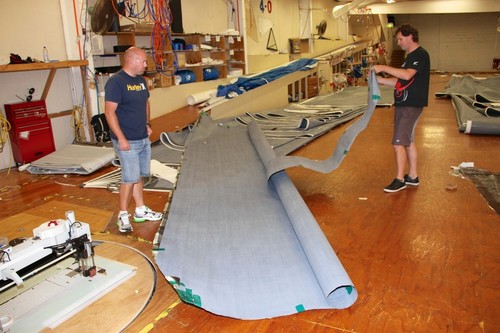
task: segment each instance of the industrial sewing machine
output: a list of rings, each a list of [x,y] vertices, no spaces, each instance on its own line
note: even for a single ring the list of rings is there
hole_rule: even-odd
[[[71,255],[78,261],[78,270],[84,277],[93,277],[96,273],[96,266],[94,260],[94,250],[92,244],[90,229],[88,224],[75,220],[75,215],[73,211],[68,211],[66,214],[66,219],[49,220],[33,230],[33,237],[27,238],[16,239],[9,242],[5,239],[0,240],[0,282],[5,281],[0,287],[0,292],[14,284],[19,286],[23,284],[23,280],[50,265]]]

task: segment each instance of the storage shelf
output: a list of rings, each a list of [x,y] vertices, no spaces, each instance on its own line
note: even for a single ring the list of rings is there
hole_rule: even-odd
[[[89,62],[86,60],[78,60],[74,61],[57,61],[46,63],[41,62],[39,63],[32,63],[14,64],[0,65],[0,73],[15,72],[27,71],[42,70],[46,70],[64,68],[76,67],[87,66]]]
[[[219,74],[219,78],[226,78],[229,70],[234,66],[237,66],[245,72],[245,56],[243,46],[243,38],[239,36],[213,35],[196,33],[188,34],[182,34],[176,33],[171,35],[172,41],[176,43],[174,48],[169,39],[166,39],[161,56],[154,59],[152,55],[148,51],[148,58],[146,71],[146,75],[153,73],[165,74],[170,76],[175,75],[174,70],[189,70],[193,71],[197,82],[203,81],[203,69],[211,67],[217,67]],[[108,44],[112,40],[113,45],[129,45],[138,46],[139,38],[146,36],[151,36],[150,32],[123,31],[121,32],[108,32],[103,34]],[[105,52],[103,55],[95,55],[96,59],[100,57],[104,59],[109,58],[111,62],[113,56],[119,56],[121,66],[123,63],[123,53],[112,53],[105,51],[111,49],[109,44],[106,49],[103,45]],[[222,62],[211,64],[201,63],[203,59],[208,57]],[[166,87],[162,84],[172,84],[174,83],[165,81],[154,86],[157,87]],[[212,47],[212,49],[202,48],[202,44]],[[185,48],[192,47],[195,49],[182,49],[178,50],[175,48]],[[155,64],[161,61],[161,65]],[[144,37],[142,41],[144,44]]]

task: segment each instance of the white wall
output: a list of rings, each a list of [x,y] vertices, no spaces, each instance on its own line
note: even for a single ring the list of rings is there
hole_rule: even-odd
[[[207,2],[207,0],[183,0],[181,4],[183,15],[183,27],[185,32],[197,32],[211,34],[219,34],[228,29],[229,23],[227,15],[227,10],[228,6],[226,0],[220,0]],[[209,7],[206,5],[210,3]]]
[[[414,25],[419,30],[420,44],[429,51],[431,59],[431,68],[437,70],[455,72],[492,71],[493,58],[500,58],[500,34],[497,30],[498,18],[498,13],[470,13],[468,14],[429,14],[395,15],[396,25],[407,23]]]
[[[288,49],[288,38],[299,38],[300,36],[298,0],[276,0],[272,1],[272,9],[271,13],[265,8],[263,13],[259,8],[261,0],[247,0],[247,4],[245,8],[246,31],[247,39],[246,38],[248,55],[261,55],[277,53],[277,51],[272,51],[267,49],[267,44],[270,32],[272,28],[276,43],[276,48],[285,53]],[[264,0],[264,5],[268,2]]]
[[[500,11],[500,2],[497,0],[429,0],[409,1],[399,2],[396,0],[397,3],[387,4],[382,1],[370,4],[370,7],[373,13],[380,14],[436,14],[465,13],[496,12]]]

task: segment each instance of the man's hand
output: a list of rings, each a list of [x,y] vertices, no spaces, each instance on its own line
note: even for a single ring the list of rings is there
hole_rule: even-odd
[[[372,68],[377,74],[384,71],[384,67],[386,66],[383,65],[374,65]]]
[[[130,150],[130,145],[127,139],[124,138],[124,139],[118,141],[119,145],[119,149],[122,151],[126,151]]]

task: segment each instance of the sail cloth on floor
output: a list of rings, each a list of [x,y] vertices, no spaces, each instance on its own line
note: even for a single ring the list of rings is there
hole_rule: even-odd
[[[297,190],[284,171],[275,172],[268,182],[266,167],[257,151],[270,147],[255,147],[245,126],[225,126],[203,115],[187,140],[177,187],[174,193],[160,245],[163,250],[157,253],[156,261],[160,269],[184,301],[219,315],[245,319],[259,319],[286,315],[313,309],[340,309],[350,307],[357,300],[357,291],[330,244]],[[371,80],[368,106],[363,121],[367,121],[371,116],[375,107],[377,83]],[[365,125],[363,124],[344,134],[341,159],[356,136]]]
[[[262,161],[265,166],[268,179],[273,175],[289,167],[300,166],[323,173],[327,173],[333,171],[338,167],[349,150],[357,135],[366,128],[378,101],[380,98],[380,91],[373,71],[371,71],[372,77],[369,79],[376,82],[369,85],[369,97],[367,110],[360,119],[350,126],[342,136],[337,144],[336,148],[332,155],[327,160],[321,161],[311,160],[307,158],[298,156],[279,156],[278,158],[269,145],[265,144],[266,139],[259,127],[254,123],[249,124],[249,133],[252,141],[257,150]]]
[[[479,134],[500,135],[500,77],[477,78],[470,75],[453,75],[443,91],[434,93],[436,97],[450,97],[452,101],[456,114],[459,131],[469,134]]]
[[[487,170],[471,167],[461,167],[459,172],[468,179],[472,181],[475,186],[480,193],[487,202],[490,207],[498,214],[500,214],[500,172],[494,172]]]
[[[26,170],[33,174],[89,174],[110,163],[115,157],[114,149],[110,147],[91,145],[75,144],[71,144],[30,163]]]

